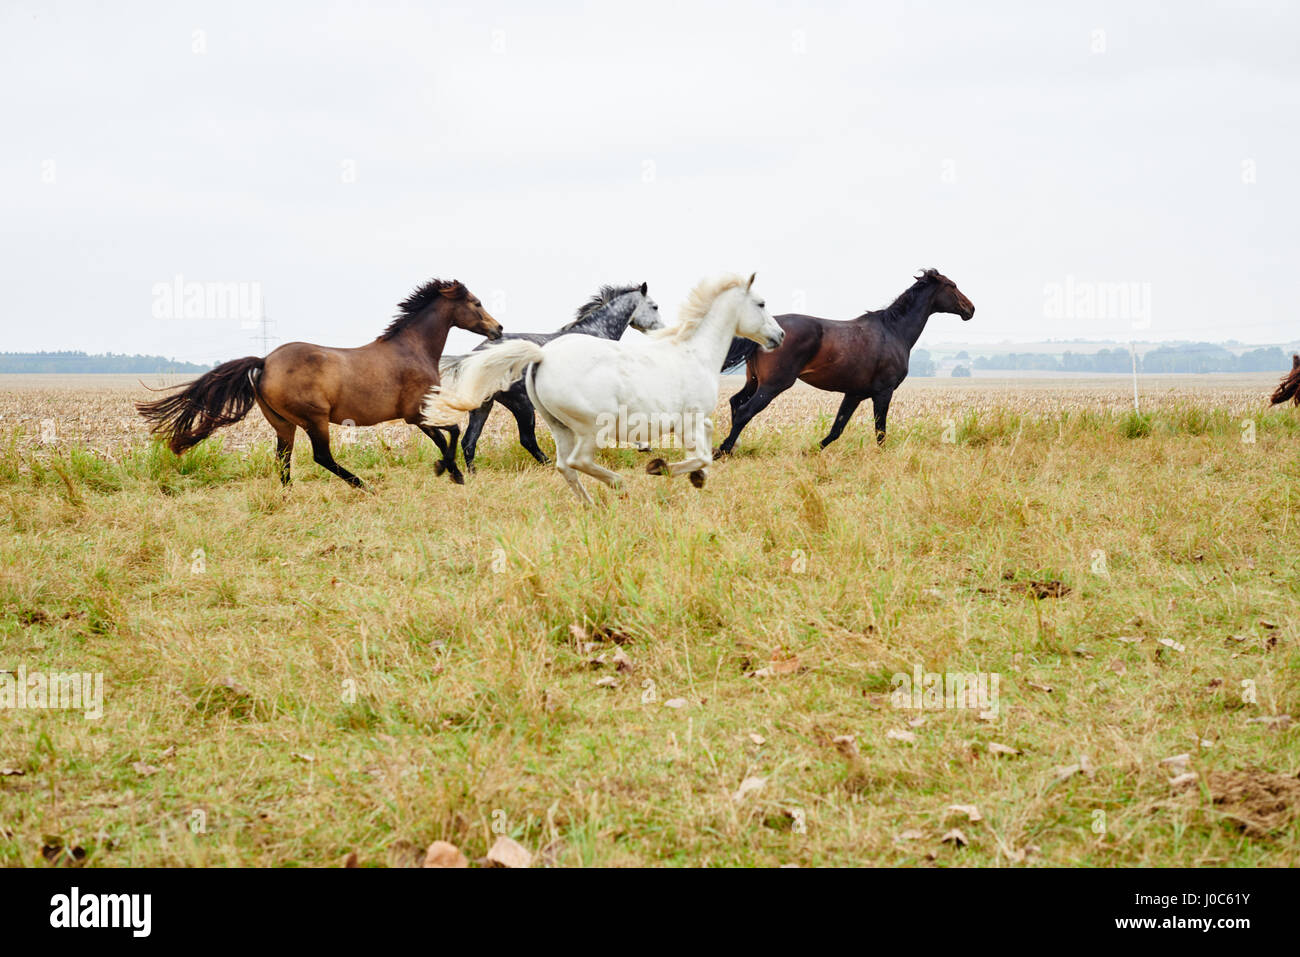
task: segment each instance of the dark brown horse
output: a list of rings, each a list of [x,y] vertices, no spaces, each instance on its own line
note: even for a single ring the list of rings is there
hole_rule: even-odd
[[[329,423],[366,426],[397,419],[414,424],[437,443],[444,456],[437,466],[438,475],[446,468],[455,482],[465,481],[454,463],[457,435],[448,444],[441,434],[421,423],[421,403],[431,387],[439,384],[439,361],[451,326],[498,339],[503,330],[461,282],[433,280],[416,290],[398,307],[400,312],[379,338],[360,348],[333,348],[300,342],[286,343],[264,358],[247,357],[222,364],[165,398],[136,405],[156,433],[166,436],[170,447],[177,455],[197,444],[218,428],[241,420],[256,402],[277,434],[277,456],[281,480],[287,486],[296,428],[303,427],[311,441],[315,463],[363,490],[366,483],[334,461],[329,445]]]
[[[823,448],[838,438],[863,399],[872,398],[878,442],[884,443],[888,408],[894,391],[907,375],[910,352],[933,313],[951,313],[968,320],[974,315],[974,306],[949,278],[929,268],[887,308],[845,322],[795,314],[774,317],[786,334],[781,346],[769,352],[759,352],[755,344],[733,345],[727,366],[746,359],[746,385],[730,399],[732,414],[731,431],[718,450],[718,455],[730,454],[742,429],[777,396],[800,379],[822,390],[845,393],[830,433],[820,442]]]
[[[1293,364],[1291,370],[1282,380],[1271,397],[1271,404],[1275,405],[1283,403],[1290,399],[1295,405],[1300,406],[1300,354],[1293,354]]]

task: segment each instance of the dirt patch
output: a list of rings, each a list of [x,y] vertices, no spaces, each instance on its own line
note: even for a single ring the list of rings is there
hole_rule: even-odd
[[[1251,837],[1265,837],[1283,828],[1295,818],[1297,808],[1300,804],[1300,778],[1251,768],[1241,770],[1208,772],[1207,779],[1214,806]]]
[[[1071,594],[1071,588],[1063,582],[1054,579],[1044,580],[1016,580],[1013,573],[1006,573],[1003,577],[1005,584],[999,588],[982,586],[976,590],[982,594],[998,597],[1004,600],[1020,597],[1030,597],[1036,599],[1061,598]]]

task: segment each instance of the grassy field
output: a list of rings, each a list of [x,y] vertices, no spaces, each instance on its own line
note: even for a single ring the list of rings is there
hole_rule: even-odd
[[[1290,715],[1300,715],[1300,418],[1293,409],[1266,409],[1267,377],[1248,381],[1153,384],[1135,416],[1126,380],[1068,383],[908,382],[895,403],[888,446],[875,448],[862,411],[838,444],[818,453],[836,398],[796,389],[750,426],[735,458],[714,466],[706,489],[643,474],[640,453],[607,454],[629,478],[621,498],[596,488],[597,508],[582,510],[553,469],[533,465],[494,415],[476,474],[464,488],[433,475],[434,446],[407,426],[361,431],[336,456],[378,491],[366,497],[315,467],[300,440],[289,492],[274,479],[270,430],[257,416],[181,459],[148,443],[131,417],[132,386],[0,387],[0,671],[103,673],[103,717],[34,708],[0,711],[0,862],[11,865],[336,865],[353,853],[361,866],[412,865],[435,839],[453,842],[477,863],[503,832],[532,852],[535,865],[1295,865],[1300,753]],[[998,698],[979,707],[899,708],[893,676],[918,670],[996,679]]]

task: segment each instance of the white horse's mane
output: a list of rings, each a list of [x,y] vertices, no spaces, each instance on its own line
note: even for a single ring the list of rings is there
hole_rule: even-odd
[[[731,274],[711,279],[703,280],[692,290],[687,300],[679,309],[679,319],[678,324],[648,333],[651,337],[668,339],[678,343],[686,341],[692,337],[718,297],[732,288],[745,287],[749,281],[742,276]]]

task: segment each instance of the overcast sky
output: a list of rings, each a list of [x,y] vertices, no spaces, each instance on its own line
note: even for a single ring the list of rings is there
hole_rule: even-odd
[[[261,293],[279,339],[357,346],[376,336],[410,288],[434,276],[461,278],[510,330],[552,330],[603,282],[645,282],[669,317],[697,279],[724,271],[755,271],[771,309],[847,318],[893,299],[922,265],[939,267],[977,304],[974,321],[935,316],[921,343],[1063,337],[1280,341],[1296,338],[1300,253],[1300,14],[1294,4],[1084,3],[656,4],[498,3],[486,4],[165,3],[113,5],[7,2],[0,16],[0,252],[4,281],[2,351],[53,349],[156,353],[204,362],[261,352],[240,318],[158,318],[158,283],[241,282]],[[1101,284],[1133,284],[1129,306],[1087,305]]]

